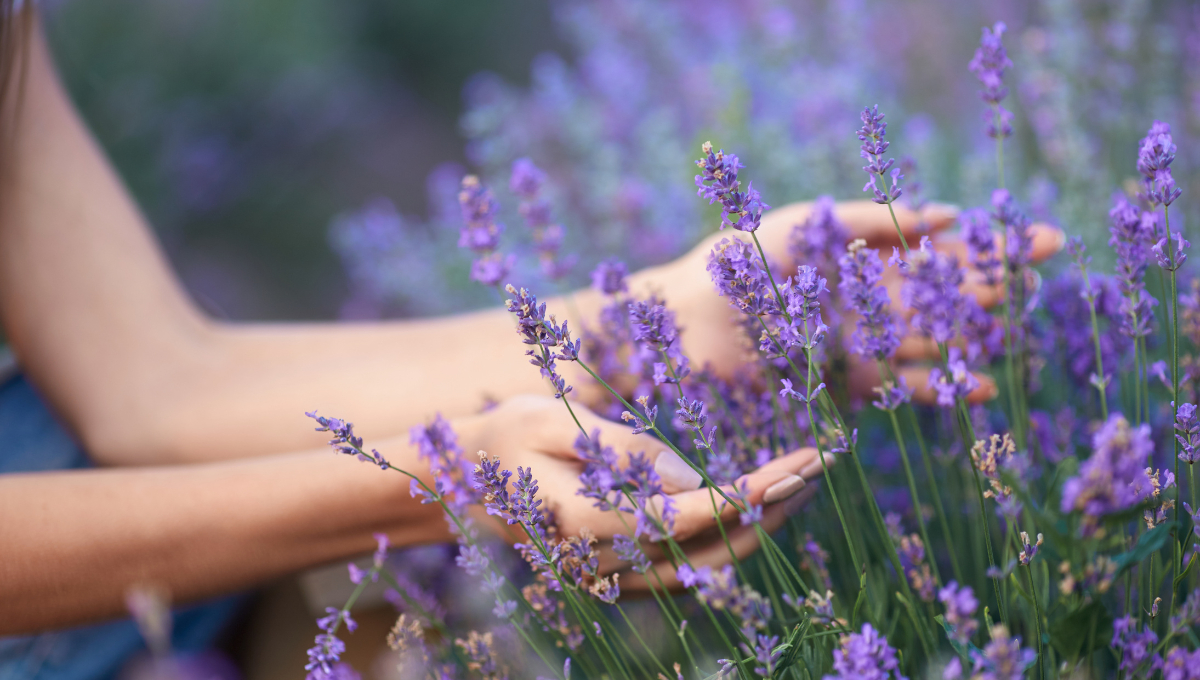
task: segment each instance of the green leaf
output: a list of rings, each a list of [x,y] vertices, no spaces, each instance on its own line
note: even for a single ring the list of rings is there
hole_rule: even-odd
[[[1200,559],[1200,553],[1194,553],[1186,565],[1180,572],[1178,576],[1173,581],[1173,589],[1178,588],[1179,584],[1185,581],[1192,568]]]
[[[1165,522],[1141,535],[1136,545],[1131,549],[1114,557],[1114,561],[1119,568],[1114,575],[1114,578],[1141,561],[1145,560],[1152,554],[1164,548],[1169,542],[1171,538],[1170,530],[1172,527]]]
[[[933,618],[944,628],[948,640],[955,651],[964,661],[971,659],[971,650],[979,651],[976,646],[969,642],[965,645],[956,641],[953,636],[954,630],[952,626],[946,622],[944,616],[939,614]]]
[[[784,643],[777,647],[776,651],[783,650],[783,654],[780,658],[776,667],[776,675],[779,676],[781,672],[796,663],[802,648],[802,643],[811,623],[811,619],[806,618],[800,623],[793,627]]]
[[[1065,658],[1074,661],[1093,652],[1096,648],[1107,645],[1111,639],[1113,621],[1112,617],[1102,603],[1095,601],[1077,610],[1050,624],[1049,629],[1050,644]]]

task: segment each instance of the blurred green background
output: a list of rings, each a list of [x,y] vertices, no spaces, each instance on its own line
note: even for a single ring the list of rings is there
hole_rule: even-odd
[[[403,214],[426,214],[426,175],[442,161],[465,162],[458,128],[464,83],[474,74],[487,69],[516,84],[528,83],[530,61],[542,51],[558,50],[547,0],[344,0],[67,0],[43,5],[47,32],[62,75],[77,106],[156,229],[185,284],[211,314],[234,319],[314,319],[335,317],[347,291],[346,277],[327,241],[331,218],[376,196],[390,197]]]

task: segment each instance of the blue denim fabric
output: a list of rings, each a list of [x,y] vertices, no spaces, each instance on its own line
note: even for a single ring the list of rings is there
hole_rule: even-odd
[[[30,636],[0,638],[0,680],[101,680],[115,677],[129,658],[145,647],[134,623],[128,619],[102,624],[75,628]],[[93,466],[84,453],[26,380],[19,375],[0,384],[0,474],[23,472],[87,468]],[[197,653],[209,647],[236,613],[245,597],[237,596],[175,610],[172,646],[177,653]]]

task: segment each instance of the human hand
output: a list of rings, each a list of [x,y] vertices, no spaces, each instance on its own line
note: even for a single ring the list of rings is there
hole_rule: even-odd
[[[612,551],[612,538],[618,534],[633,536],[635,522],[632,513],[598,509],[593,500],[578,494],[584,463],[574,448],[581,426],[590,433],[598,432],[601,444],[614,448],[619,469],[626,469],[632,456],[643,452],[662,482],[662,494],[651,499],[654,511],[659,513],[667,497],[677,509],[673,537],[691,557],[693,565],[721,565],[733,559],[715,523],[714,504],[720,511],[721,520],[730,525],[726,532],[738,560],[758,549],[758,534],[753,526],[740,526],[737,509],[725,503],[715,492],[700,488],[701,476],[656,438],[648,434],[634,434],[629,427],[601,418],[577,403],[571,405],[579,422],[578,426],[562,403],[550,397],[522,396],[505,401],[492,410],[453,423],[465,452],[482,451],[499,460],[502,469],[516,471],[518,466],[530,469],[538,484],[538,496],[543,502],[540,510],[553,521],[559,536],[573,536],[589,530],[598,540],[601,573],[609,573],[628,568]],[[808,483],[822,475],[822,466],[815,449],[804,449],[775,459],[736,481],[750,504],[764,506],[762,527],[770,533],[815,492],[817,485]],[[675,585],[674,572],[662,551],[643,540],[642,547],[668,585]],[[492,518],[492,524],[512,541],[529,541],[520,526],[509,526]],[[638,590],[648,585],[638,574],[627,574],[621,581],[622,590]],[[726,494],[735,496],[733,487],[722,487]]]
[[[661,293],[677,314],[678,324],[686,330],[682,333],[683,350],[696,366],[710,365],[719,376],[728,377],[752,359],[755,351],[735,321],[737,313],[726,298],[719,297],[706,269],[709,256],[716,243],[725,238],[751,241],[750,234],[726,229],[707,238],[681,258],[645,272],[634,284]],[[921,235],[928,234],[935,249],[966,261],[966,246],[959,235],[946,232],[957,220],[959,212],[954,206],[932,203],[918,212],[896,203],[896,217],[911,249],[917,247]],[[850,240],[865,239],[868,247],[879,249],[884,260],[901,242],[886,206],[863,200],[836,203],[835,214],[846,228]],[[794,226],[807,221],[814,204],[806,202],[790,204],[764,213],[757,235],[767,257],[774,265],[784,265],[774,273],[781,280],[794,273],[798,263],[791,260],[788,245]],[[895,355],[895,373],[915,389],[916,400],[933,404],[937,396],[927,385],[930,368],[926,365],[940,357],[936,344],[911,334],[905,336]],[[1032,225],[1033,262],[1042,262],[1059,251],[1066,241],[1062,230],[1040,223]],[[852,354],[849,372],[851,392],[865,398],[880,381],[876,365]],[[988,285],[979,273],[968,270],[962,289],[964,293],[971,294],[984,309],[990,309],[1004,300],[1001,287]],[[892,301],[892,308],[908,318],[912,311],[900,305],[900,290],[903,280],[895,268],[886,268],[883,281]],[[979,375],[980,386],[967,397],[976,403],[996,396],[995,382],[988,376]],[[1003,235],[997,235],[997,248],[1003,248]],[[852,326],[855,315],[847,319]]]

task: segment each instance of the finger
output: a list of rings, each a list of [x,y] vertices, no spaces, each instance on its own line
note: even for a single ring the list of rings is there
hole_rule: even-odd
[[[725,495],[737,501],[737,505],[729,503],[712,489],[700,489],[675,495],[670,498],[678,512],[675,518],[674,535],[677,541],[685,540],[715,525],[717,519],[713,510],[714,497],[722,520],[736,517],[743,502],[735,497],[733,486],[721,487]],[[797,474],[798,468],[794,471],[778,470],[751,473],[742,477],[737,483],[740,488],[744,482],[746,487],[745,502],[751,505],[764,505],[781,502],[801,491],[807,484],[804,478]],[[652,499],[657,509],[661,510],[661,497]]]
[[[933,405],[937,403],[937,391],[928,384],[931,369],[927,367],[919,367],[909,366],[898,368],[896,372],[898,377],[903,377],[914,392],[914,398],[917,402],[928,405]],[[998,388],[995,382],[991,377],[984,374],[971,373],[979,382],[979,386],[967,395],[967,402],[972,405],[986,402],[998,396]]]
[[[754,526],[740,526],[727,532],[730,545],[726,545],[724,538],[718,535],[703,541],[681,543],[693,568],[698,569],[706,566],[718,569],[731,562],[734,556],[739,561],[747,558],[760,548],[759,535]],[[811,484],[788,501],[765,509],[763,520],[760,524],[768,534],[779,528],[787,518],[811,499],[819,487]],[[632,592],[644,591],[651,585],[658,588],[658,579],[635,573],[624,574],[620,577],[623,593],[627,588]],[[655,561],[654,568],[666,587],[674,591],[683,590],[683,585],[679,581],[671,564],[664,561]],[[732,546],[733,556],[729,553]]]
[[[1044,223],[1034,223],[1030,227],[1028,232],[1031,240],[1031,260],[1035,263],[1043,262],[1061,251],[1066,243],[1066,237],[1063,231],[1055,226]],[[967,246],[959,234],[945,235],[935,240],[933,245],[940,252],[957,257],[961,263],[966,263],[968,254]],[[1003,233],[996,233],[996,248],[1002,250],[1005,246],[1005,237]]]
[[[895,358],[900,361],[908,362],[915,361],[928,361],[940,358],[940,350],[937,343],[931,338],[909,334],[903,337],[896,351]]]
[[[895,214],[895,222],[887,205],[876,204],[870,200],[838,202],[835,209],[837,217],[845,224],[851,239],[860,238],[865,239],[869,246],[876,248],[901,244],[896,229],[898,223],[910,248],[919,245],[921,235],[935,233],[946,229],[954,223],[961,211],[955,206],[939,203],[929,203],[918,211],[900,203],[894,203],[891,207]]]
[[[662,481],[665,492],[672,493],[699,488],[702,479],[697,472],[655,436],[647,433],[635,433],[628,425],[605,419],[581,404],[572,404],[574,417],[564,409],[560,402],[546,397],[524,398],[520,400],[533,399],[539,400],[523,407],[522,416],[532,421],[524,431],[536,433],[536,441],[529,443],[541,451],[568,460],[579,460],[577,444],[584,431],[589,441],[595,439],[603,447],[610,447],[617,456],[618,465],[621,469],[627,466],[631,454],[644,454],[653,464]]]
[[[1003,298],[1003,290],[1001,286],[989,284],[985,275],[973,268],[969,268],[964,271],[963,282],[960,286],[960,291],[965,295],[971,295],[979,305],[985,309],[990,309],[1000,303]],[[904,275],[896,268],[889,268],[884,271],[882,280],[889,297],[892,310],[898,310],[901,316],[906,320],[912,317],[915,313],[913,309],[903,304],[902,290],[906,283]]]

